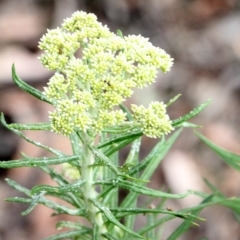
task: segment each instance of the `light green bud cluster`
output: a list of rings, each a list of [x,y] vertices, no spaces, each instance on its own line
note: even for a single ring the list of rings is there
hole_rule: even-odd
[[[131,108],[133,112],[134,120],[139,123],[144,134],[149,137],[154,138],[158,138],[165,134],[170,133],[173,129],[169,117],[166,112],[166,105],[161,102],[151,102],[148,108],[143,108],[145,107],[141,105],[139,106],[132,104]]]
[[[42,37],[39,46],[45,53],[39,58],[43,65],[49,69],[56,71],[55,75],[49,81],[48,85],[44,90],[44,94],[55,104],[55,111],[50,113],[50,117],[53,131],[64,135],[68,135],[77,130],[83,131],[90,130],[98,133],[108,126],[122,124],[125,120],[125,113],[115,108],[133,94],[133,89],[136,87],[141,88],[154,82],[159,69],[165,72],[169,71],[172,65],[173,61],[169,55],[162,49],[155,47],[145,37],[131,35],[126,37],[122,37],[110,32],[108,28],[99,22],[94,14],[88,14],[82,11],[78,11],[64,21],[61,28],[50,30]],[[146,135],[153,137],[157,137],[169,132],[171,123],[166,114],[166,108],[158,117],[158,123],[155,123],[153,133],[156,129],[160,129],[160,121],[167,126],[161,126],[161,133],[152,134],[150,130],[151,124],[145,124],[143,128]],[[146,121],[150,122],[152,115],[157,118],[157,111],[154,115],[149,109],[142,118],[140,122]],[[133,106],[134,115],[138,112]],[[135,121],[139,121],[138,117],[135,117]],[[81,58],[76,57],[81,54]]]

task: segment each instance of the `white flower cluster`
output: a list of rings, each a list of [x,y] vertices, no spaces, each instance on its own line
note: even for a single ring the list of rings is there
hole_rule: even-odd
[[[123,37],[110,32],[108,28],[99,22],[94,14],[89,14],[79,11],[72,15],[72,17],[65,20],[61,27],[54,30],[49,30],[42,38],[39,45],[45,53],[39,58],[43,65],[49,69],[56,71],[55,75],[51,78],[44,92],[49,99],[54,103],[56,110],[50,114],[52,126],[52,130],[63,135],[68,135],[77,130],[85,131],[90,129],[98,133],[108,126],[120,124],[125,121],[125,114],[120,110],[116,110],[116,106],[120,104],[133,94],[133,88],[137,87],[141,88],[154,82],[158,70],[165,72],[169,71],[173,62],[171,57],[163,50],[154,46],[145,37],[132,35]],[[151,137],[158,137],[170,131],[170,127],[163,127],[159,130],[160,122],[143,127],[145,134]],[[143,123],[144,119],[148,122],[152,115],[148,110],[140,118],[135,116],[134,120]],[[171,125],[170,121],[167,117],[165,108],[162,113],[165,117],[161,123]],[[76,52],[81,50],[82,58],[76,58]],[[133,107],[134,114],[140,113]],[[150,132],[150,126],[156,127]],[[154,135],[154,131],[161,131]]]

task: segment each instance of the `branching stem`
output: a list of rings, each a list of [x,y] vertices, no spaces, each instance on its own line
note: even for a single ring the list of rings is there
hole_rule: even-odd
[[[93,226],[97,226],[98,232],[98,238],[96,239],[102,239],[102,234],[107,232],[106,227],[105,229],[102,213],[98,211],[100,210],[91,202],[91,199],[97,199],[97,193],[94,187],[94,174],[92,165],[94,164],[95,160],[95,158],[93,154],[90,150],[88,145],[90,141],[89,136],[85,135],[83,143],[83,159],[82,163],[81,172],[82,180],[83,180],[87,181],[83,188],[83,195],[87,211],[88,211],[88,218],[90,222],[91,222]]]

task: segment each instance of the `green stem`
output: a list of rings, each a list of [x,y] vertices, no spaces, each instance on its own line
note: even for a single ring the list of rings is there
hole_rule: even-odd
[[[97,193],[94,186],[94,174],[92,165],[93,165],[95,161],[95,157],[94,156],[90,150],[88,144],[93,144],[93,140],[89,141],[90,139],[86,134],[83,139],[83,157],[81,171],[82,180],[86,180],[86,182],[83,188],[83,195],[85,203],[86,208],[88,212],[88,219],[92,224],[93,226],[97,226],[98,231],[97,235],[99,240],[102,239],[102,234],[107,232],[106,228],[105,228],[102,214],[99,210],[91,201],[91,199],[97,199]]]

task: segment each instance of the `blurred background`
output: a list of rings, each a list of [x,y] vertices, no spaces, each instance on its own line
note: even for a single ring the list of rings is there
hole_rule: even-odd
[[[137,91],[131,101],[140,104],[146,105],[151,100],[168,101],[179,93],[183,95],[173,104],[168,109],[170,117],[174,119],[187,113],[192,109],[211,98],[212,102],[201,114],[192,120],[193,123],[201,125],[200,131],[214,142],[231,151],[240,154],[240,14],[240,0],[131,0],[20,0],[0,0],[0,111],[4,113],[8,123],[14,122],[25,123],[43,122],[48,120],[49,106],[20,91],[11,81],[11,66],[14,61],[18,74],[22,79],[42,91],[52,73],[43,68],[37,58],[40,53],[38,49],[38,42],[41,36],[49,29],[59,26],[65,17],[70,17],[74,11],[79,10],[95,13],[100,21],[108,26],[113,32],[120,28],[124,35],[133,34],[139,34],[149,38],[153,44],[164,49],[175,59],[173,68],[169,73],[165,74],[160,73],[154,85],[147,89]],[[175,193],[182,193],[189,189],[208,191],[202,178],[206,178],[221,190],[228,197],[240,195],[240,175],[225,164],[197,139],[192,129],[185,129],[176,143],[159,167],[149,184],[154,189],[169,188]],[[5,171],[0,168],[0,240],[35,240],[48,236],[54,232],[55,219],[48,216],[53,212],[39,205],[29,216],[22,217],[20,214],[27,206],[20,204],[5,203],[3,199],[11,196],[20,195],[6,185],[4,178],[11,178],[29,188],[38,183],[50,183],[50,179],[35,169],[22,168]],[[203,239],[220,240],[231,239],[240,240],[240,225],[230,210],[217,206],[205,209],[200,215],[208,220],[200,224],[200,227],[194,227],[180,239],[187,240]],[[45,154],[42,150],[33,147],[5,129],[0,124],[0,160],[15,159],[20,158],[19,152],[23,152],[34,157],[39,157]],[[25,132],[28,136],[43,143],[70,153],[70,148],[67,140],[51,133],[41,132]],[[167,203],[165,207],[177,210],[198,204],[201,200],[192,196],[180,201]],[[142,156],[146,155],[155,143],[152,139],[143,138]],[[163,230],[163,240],[173,231],[180,221],[173,221]],[[144,219],[138,221],[140,227]]]

